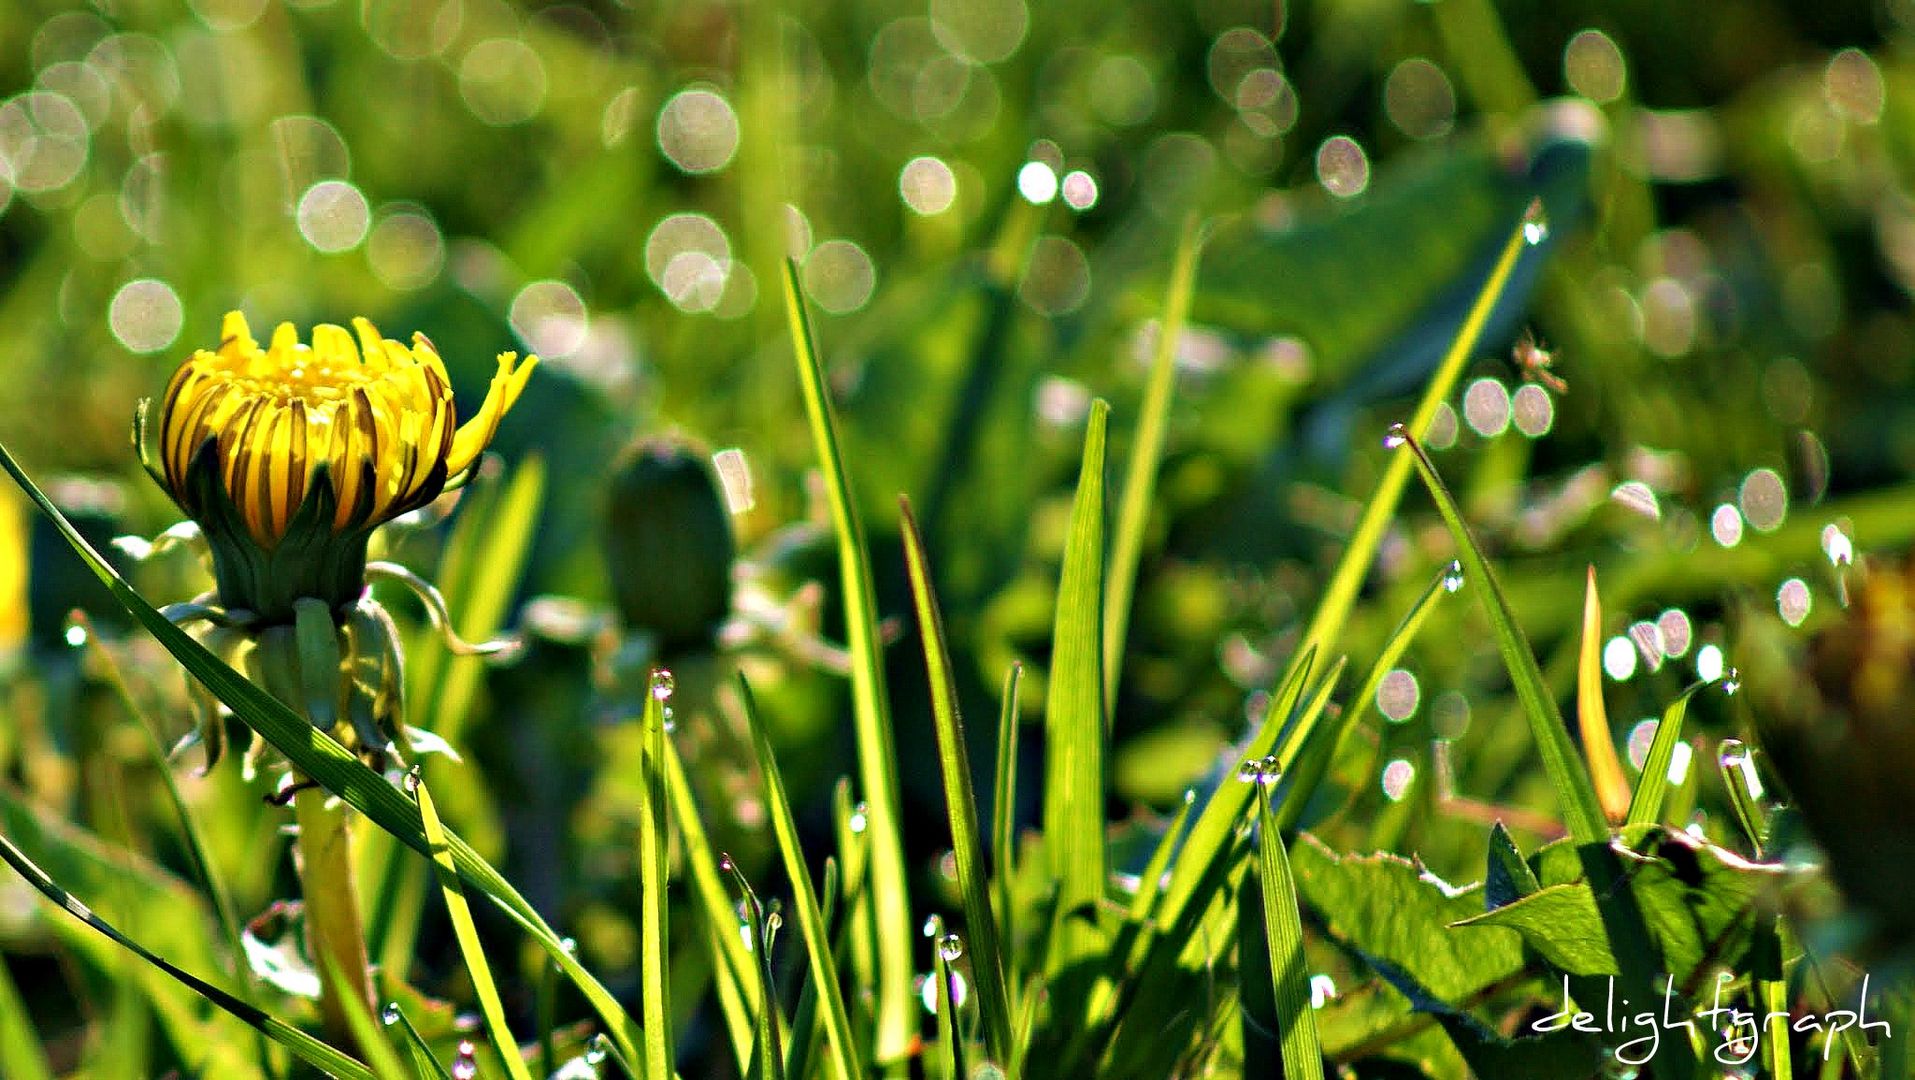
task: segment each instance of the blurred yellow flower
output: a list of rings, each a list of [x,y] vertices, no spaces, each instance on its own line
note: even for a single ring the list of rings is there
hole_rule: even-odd
[[[27,526],[20,501],[11,491],[0,492],[0,654],[23,643],[27,629]]]
[[[216,440],[205,467],[217,469],[219,485],[236,505],[252,538],[265,549],[278,545],[324,469],[332,489],[331,527],[339,533],[368,529],[437,498],[449,479],[462,473],[489,443],[503,415],[512,407],[538,360],[504,353],[479,413],[457,429],[453,396],[443,362],[426,336],[415,333],[411,346],[385,338],[364,318],[353,320],[358,341],[341,326],[315,325],[310,346],[299,341],[293,324],[281,323],[264,351],[252,337],[242,314],[227,314],[217,350],[197,350],[174,374],[162,406],[160,436],[165,483],[189,514],[201,518],[191,474],[202,449]]]

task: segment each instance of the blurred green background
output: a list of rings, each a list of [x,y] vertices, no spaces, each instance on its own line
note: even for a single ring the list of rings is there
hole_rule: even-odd
[[[1408,406],[1522,204],[1544,194],[1551,233],[1431,439],[1552,678],[1568,694],[1586,564],[1604,588],[1610,713],[1619,745],[1696,673],[1732,666],[1741,619],[1805,633],[1839,613],[1848,565],[1835,554],[1905,550],[1914,534],[1915,2],[1113,2],[510,4],[500,0],[138,0],[86,5],[14,2],[0,28],[0,437],[98,537],[159,531],[177,516],[127,450],[131,413],[237,307],[262,327],[371,317],[389,336],[431,335],[471,408],[500,348],[537,352],[546,362],[498,437],[508,476],[533,454],[548,470],[542,517],[505,623],[539,595],[610,603],[602,539],[610,463],[633,437],[674,432],[742,453],[736,634],[671,657],[684,686],[734,664],[751,670],[780,729],[809,827],[827,828],[830,784],[852,768],[845,692],[826,655],[842,632],[779,291],[784,259],[796,259],[835,389],[886,616],[906,611],[894,499],[908,492],[923,517],[968,711],[985,718],[1009,663],[1028,664],[1027,710],[1040,702],[1059,549],[1090,399],[1112,401],[1114,454],[1129,447],[1178,229],[1194,215],[1207,237],[1116,709],[1111,813],[1147,823],[1210,773],[1258,712],[1384,459],[1379,436]],[[490,671],[458,741],[475,766],[446,810],[614,979],[633,980],[629,822],[617,768],[621,693],[555,630],[517,667]],[[1548,829],[1548,795],[1475,604],[1442,609],[1376,702],[1385,714],[1310,819],[1342,845],[1415,851],[1440,874],[1475,875],[1480,806],[1439,797],[1439,762],[1468,799],[1531,811],[1529,841]],[[11,812],[102,825],[65,647],[72,607],[116,621],[71,557],[0,492],[0,630],[11,649],[0,757]],[[1448,535],[1416,495],[1391,533],[1343,647],[1364,664],[1412,598],[1453,555]],[[916,646],[891,651],[914,872],[936,882],[942,816]],[[715,702],[687,724],[740,852],[764,845],[738,739]],[[284,892],[270,818],[256,807],[214,827],[244,917]],[[33,903],[0,880],[0,935],[18,972],[57,971]],[[204,586],[185,562],[161,562],[138,579],[155,600],[185,599]],[[150,656],[154,710],[175,735],[187,726],[177,680]],[[1693,721],[1702,760],[1737,720],[1714,700]],[[422,572],[432,569],[440,535],[424,529],[391,541]],[[1509,355],[1524,331],[1549,352],[1558,384]],[[196,797],[246,806],[231,775],[193,782]],[[443,972],[445,931],[427,920],[425,955]],[[1707,808],[1717,779],[1698,774],[1688,796]]]

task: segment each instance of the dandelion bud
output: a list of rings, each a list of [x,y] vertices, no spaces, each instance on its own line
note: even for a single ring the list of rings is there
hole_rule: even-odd
[[[640,440],[621,457],[611,479],[606,520],[605,541],[615,605],[627,630],[649,634],[658,656],[710,647],[730,610],[735,547],[725,503],[704,449],[683,438],[660,437]]]

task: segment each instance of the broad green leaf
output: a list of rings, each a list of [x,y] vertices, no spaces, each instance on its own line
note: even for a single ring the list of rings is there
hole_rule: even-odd
[[[1052,938],[1046,972],[1054,979],[1062,971],[1091,957],[1098,947],[1095,934],[1078,913],[1096,909],[1106,897],[1104,742],[1106,730],[1101,636],[1105,547],[1104,462],[1108,405],[1100,400],[1092,404],[1057,596],[1046,707],[1046,764],[1043,821],[1046,854],[1057,886],[1058,931]]]
[[[815,337],[800,293],[796,264],[787,260],[783,281],[789,328],[814,446],[824,483],[837,544],[848,648],[851,653],[853,710],[861,786],[869,823],[871,900],[881,926],[900,927],[911,925],[911,908],[903,857],[895,742],[890,718],[868,546],[840,446]],[[912,991],[913,966],[908,935],[888,933],[877,936],[877,1061],[888,1063],[905,1057],[915,1029],[916,1007]]]
[[[1443,1001],[1460,1001],[1522,969],[1521,944],[1515,934],[1482,935],[1466,938],[1449,929],[1451,924],[1483,913],[1481,885],[1453,888],[1404,858],[1389,854],[1339,856],[1306,833],[1292,846],[1290,859],[1300,895],[1320,915],[1330,938],[1395,967]]]
[[[1483,602],[1505,666],[1529,721],[1532,735],[1557,795],[1563,818],[1571,836],[1581,844],[1599,843],[1608,836],[1608,826],[1588,771],[1576,752],[1554,698],[1542,674],[1525,634],[1515,621],[1496,578],[1447,489],[1418,441],[1401,428],[1393,430],[1391,438],[1398,442],[1399,461],[1407,459],[1415,465],[1459,549],[1468,576],[1481,584]]]
[[[1518,931],[1526,943],[1555,968],[1573,975],[1612,976],[1620,974],[1594,896],[1586,883],[1548,886],[1518,900],[1458,922],[1458,927],[1496,927]],[[1474,941],[1477,935],[1466,932],[1464,940]]]
[[[1531,867],[1521,854],[1509,832],[1500,820],[1491,827],[1485,882],[1485,901],[1488,909],[1493,910],[1539,891],[1542,887]]]
[[[901,519],[910,583],[917,613],[930,686],[943,787],[952,836],[955,867],[963,901],[971,965],[977,984],[978,1008],[984,1024],[986,1042],[993,1060],[1002,1061],[1009,1055],[1011,1022],[1004,964],[989,889],[969,755],[940,612],[920,533],[908,500],[900,498]]]

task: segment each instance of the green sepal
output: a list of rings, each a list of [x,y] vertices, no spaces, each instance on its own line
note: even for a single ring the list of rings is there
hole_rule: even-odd
[[[315,598],[303,598],[295,601],[295,636],[298,653],[298,669],[306,715],[316,728],[330,731],[336,722],[342,667],[339,633],[331,611],[323,601]]]

